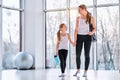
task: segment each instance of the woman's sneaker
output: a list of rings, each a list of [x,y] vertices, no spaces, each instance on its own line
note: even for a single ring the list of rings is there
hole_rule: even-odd
[[[87,72],[84,72],[83,77],[87,77]]]
[[[63,72],[60,76],[59,74],[59,77],[65,77],[65,74]]]

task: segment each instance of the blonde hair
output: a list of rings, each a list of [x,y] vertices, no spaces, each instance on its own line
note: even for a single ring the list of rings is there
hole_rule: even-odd
[[[66,24],[62,23],[59,25],[59,29],[57,33],[57,38],[60,42],[61,38],[60,34],[61,28],[64,28],[62,27]]]

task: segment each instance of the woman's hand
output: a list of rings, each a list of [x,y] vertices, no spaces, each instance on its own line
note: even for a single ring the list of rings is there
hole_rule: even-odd
[[[93,32],[92,32],[87,33],[91,36],[92,34],[93,36]]]

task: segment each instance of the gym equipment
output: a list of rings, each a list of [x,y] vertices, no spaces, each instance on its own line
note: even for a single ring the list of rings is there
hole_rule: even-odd
[[[18,52],[15,57],[15,67],[16,65],[17,69],[21,69],[25,70],[26,69],[30,69],[32,67],[33,63],[33,56],[30,54],[26,52]]]
[[[9,53],[4,53],[3,56],[2,61],[2,65],[3,69],[12,69],[16,66],[14,66],[14,62],[15,54]]]

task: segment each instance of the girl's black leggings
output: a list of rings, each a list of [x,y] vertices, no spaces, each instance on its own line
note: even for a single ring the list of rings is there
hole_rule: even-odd
[[[90,55],[88,54],[90,54],[91,40],[91,36],[87,35],[77,35],[76,48],[76,57],[77,69],[80,69],[81,61],[80,56],[81,58],[81,53],[83,46],[84,43],[84,47],[85,61],[85,70],[88,70],[89,65],[90,61]]]
[[[58,51],[58,53],[60,61],[61,72],[64,73],[65,71],[66,66],[66,62],[68,51],[69,50],[62,49]]]

